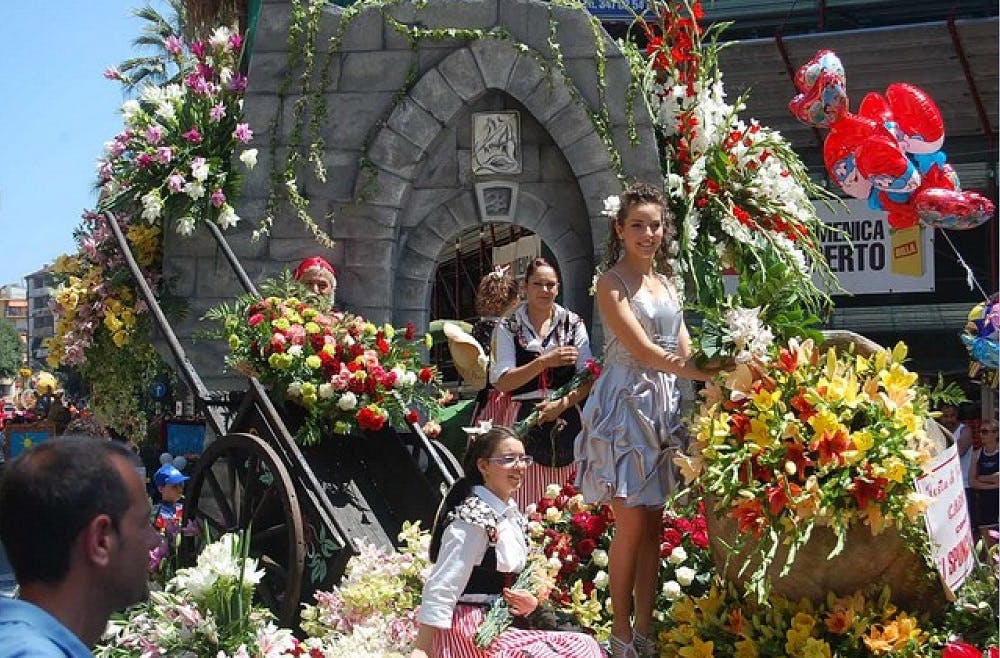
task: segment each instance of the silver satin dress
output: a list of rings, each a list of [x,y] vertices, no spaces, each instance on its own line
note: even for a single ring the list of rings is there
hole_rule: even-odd
[[[583,411],[582,430],[575,441],[574,452],[577,468],[576,484],[588,503],[610,502],[614,498],[623,498],[626,506],[661,506],[676,487],[675,469],[672,460],[685,446],[685,431],[679,419],[680,397],[675,376],[639,364],[613,334],[606,329],[605,335],[611,336],[606,345],[603,368],[590,393]],[[643,288],[630,302],[634,314],[651,340],[670,351],[676,350],[683,312],[673,300],[655,299]]]

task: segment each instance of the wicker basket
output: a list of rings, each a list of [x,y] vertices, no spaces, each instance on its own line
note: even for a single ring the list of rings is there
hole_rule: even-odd
[[[940,582],[921,556],[911,550],[895,528],[890,528],[874,537],[867,526],[855,525],[849,530],[843,550],[833,558],[827,557],[836,545],[835,533],[828,528],[816,527],[807,543],[798,552],[789,572],[784,577],[778,577],[787,557],[787,547],[780,547],[767,573],[773,592],[793,600],[808,599],[818,603],[824,600],[829,593],[844,596],[869,587],[887,585],[891,588],[893,602],[907,610],[935,611],[947,601]],[[729,581],[744,582],[755,569],[751,546],[739,554],[734,554],[728,547],[738,538],[738,526],[734,519],[727,517],[720,519],[709,513],[708,519],[712,556],[719,570]],[[833,347],[839,350],[854,348],[859,354],[868,355],[880,349],[879,345],[860,335],[845,331],[824,332],[824,347]],[[929,421],[927,428],[938,452],[946,447],[945,435],[935,421]],[[714,501],[708,499],[707,504],[711,510]],[[744,569],[747,560],[753,562]]]

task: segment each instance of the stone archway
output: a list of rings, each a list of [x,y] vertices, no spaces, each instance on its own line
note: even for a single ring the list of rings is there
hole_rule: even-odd
[[[419,327],[426,324],[434,265],[439,254],[458,232],[480,223],[471,190],[457,190],[415,225],[402,226],[401,218],[420,165],[443,130],[457,118],[465,107],[490,91],[501,91],[520,103],[545,130],[564,155],[576,179],[588,219],[585,236],[567,234],[566,226],[542,221],[549,209],[544,200],[529,194],[522,195],[515,223],[538,233],[553,252],[563,271],[563,279],[589,284],[594,255],[593,236],[603,231],[603,199],[621,188],[609,156],[586,108],[566,82],[547,75],[532,55],[520,52],[505,40],[484,39],[457,50],[428,70],[395,108],[371,144],[370,159],[375,168],[374,179],[379,189],[375,203],[381,206],[385,221],[393,226],[399,247],[394,259],[396,266],[392,286],[390,314],[394,322],[414,321]],[[580,296],[580,284],[567,288],[566,304],[589,309],[590,301]]]

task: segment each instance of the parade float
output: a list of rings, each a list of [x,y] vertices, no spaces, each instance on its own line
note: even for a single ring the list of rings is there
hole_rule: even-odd
[[[194,391],[216,436],[201,457],[187,492],[189,513],[205,526],[201,541],[187,547],[188,562],[152,600],[113,623],[102,655],[407,655],[427,559],[418,519],[428,526],[442,491],[462,473],[453,456],[424,431],[436,401],[436,373],[419,351],[420,332],[316,307],[300,295],[260,293],[220,230],[236,223],[234,156],[250,167],[257,153],[243,146],[252,134],[236,108],[245,80],[231,65],[243,42],[235,33],[222,29],[189,45],[175,37],[166,45],[177,58],[180,84],[152,88],[125,108],[126,130],[109,145],[102,211],[89,217],[59,296],[61,329],[52,350],[59,358],[92,360],[102,344],[124,359],[142,316],[161,333],[179,376]],[[782,136],[740,116],[742,100],[728,105],[717,64],[716,28],[702,31],[699,5],[653,2],[637,23],[649,44],[642,50],[624,43],[637,96],[654,120],[665,188],[679,223],[676,270],[689,307],[700,317],[699,358],[737,364],[707,388],[691,425],[694,441],[678,466],[691,486],[665,509],[657,612],[663,656],[978,656],[996,640],[995,564],[978,564],[947,584],[956,601],[941,587],[924,512],[933,502],[914,488],[943,447],[929,412],[942,392],[923,389],[904,365],[906,348],[883,349],[859,337],[824,336],[818,329],[830,306],[832,278],[819,252],[814,198],[834,200],[815,185]],[[230,349],[229,366],[247,377],[228,419],[187,358],[157,297],[157,235],[205,231],[248,295],[216,314]],[[609,629],[607,550],[615,525],[609,508],[587,506],[570,483],[555,483],[529,512],[529,533],[555,576],[550,610],[602,638]],[[954,196],[927,192],[916,212],[935,213],[956,229],[962,207],[986,216],[980,199],[961,207]],[[907,571],[898,579],[859,569],[876,554]],[[972,557],[964,534],[959,542],[962,566]],[[809,68],[796,83],[830,78]],[[276,625],[301,628],[310,638],[298,639]],[[486,38],[456,27],[449,38]],[[886,173],[876,167],[863,174],[881,182]],[[887,207],[896,191],[878,188]],[[299,199],[292,177],[288,196]]]

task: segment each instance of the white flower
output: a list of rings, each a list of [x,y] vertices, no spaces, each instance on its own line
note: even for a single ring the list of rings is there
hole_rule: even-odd
[[[196,181],[204,182],[207,178],[209,174],[209,166],[205,158],[197,157],[192,160],[191,170],[192,176]]]
[[[192,199],[197,200],[201,198],[205,195],[205,188],[200,182],[192,181],[185,184],[182,191]]]
[[[559,485],[554,483],[550,483],[546,488],[544,494],[544,498],[554,499],[560,495],[562,489]]]
[[[287,349],[286,353],[290,356],[294,357],[298,357],[302,356],[303,351],[303,347],[300,345],[292,345]]]
[[[559,571],[562,567],[562,563],[557,555],[552,555],[548,560],[547,564],[550,570],[555,571]]]
[[[248,149],[242,152],[239,156],[240,161],[249,169],[253,169],[257,165],[258,150],[254,148],[252,149]]]
[[[527,529],[531,537],[536,538],[541,537],[544,533],[544,526],[540,522],[536,521],[532,521],[527,524]]]
[[[226,46],[232,34],[228,28],[224,26],[220,26],[215,29],[209,38],[209,41],[212,46],[216,48],[221,48]]]
[[[611,218],[615,218],[620,210],[621,204],[620,196],[613,195],[604,199],[604,209],[603,214]]]
[[[561,519],[562,515],[559,509],[553,506],[554,507],[548,507],[545,512],[545,519],[551,523],[557,522]]]
[[[356,408],[358,402],[356,396],[353,392],[347,391],[340,398],[337,403],[338,408],[344,411],[350,411]]]
[[[297,398],[301,396],[301,392],[302,382],[298,381],[292,381],[288,386],[286,390],[289,397]]]
[[[185,236],[189,236],[194,232],[195,226],[195,219],[189,216],[185,216],[177,220],[177,225],[176,230],[178,234]]]
[[[537,509],[537,503],[531,503],[525,508],[524,512],[525,516],[528,516],[535,513]]]
[[[335,390],[333,386],[328,382],[319,385],[318,394],[320,398],[324,399],[328,399],[333,397]]]
[[[233,208],[228,204],[223,204],[216,222],[220,228],[225,229],[232,228],[240,221],[240,217],[235,212]]]
[[[602,549],[596,549],[592,554],[591,559],[594,564],[600,568],[604,568],[608,565],[609,557],[606,551]]]
[[[697,574],[695,570],[689,567],[683,566],[677,568],[675,574],[677,582],[682,586],[685,587],[692,583]]]
[[[662,585],[662,592],[665,598],[671,601],[675,600],[681,596],[682,592],[681,586],[675,580],[669,580]]]
[[[687,554],[685,550],[682,546],[676,546],[671,552],[670,556],[667,558],[670,563],[676,565],[683,563],[687,558]]]
[[[131,123],[138,113],[142,111],[138,101],[131,99],[122,104],[122,110],[124,121],[127,123]]]
[[[600,570],[595,575],[593,579],[593,583],[596,588],[602,590],[606,588],[609,581],[609,577],[607,572]]]
[[[143,208],[141,217],[151,223],[160,217],[163,209],[163,203],[160,197],[158,190],[154,190],[142,196],[141,201]]]

